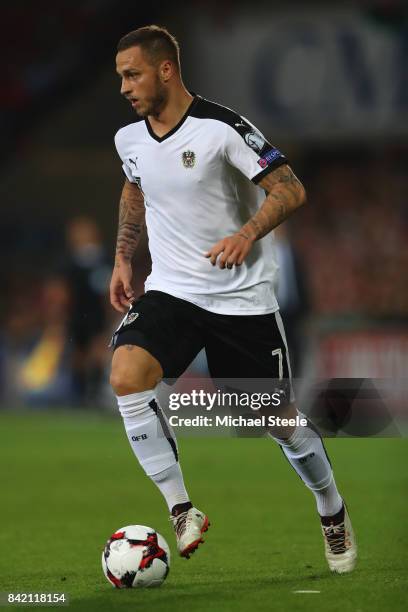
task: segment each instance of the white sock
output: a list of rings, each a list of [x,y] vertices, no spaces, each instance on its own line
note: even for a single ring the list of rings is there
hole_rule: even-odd
[[[174,503],[182,503],[189,500],[184,484],[180,467],[178,463],[178,450],[175,435],[164,414],[158,405],[155,390],[150,390],[117,397],[119,409],[124,421],[125,429],[132,449],[144,471],[157,485],[170,507],[173,499],[182,499]]]
[[[317,509],[320,516],[332,516],[338,513],[342,509],[343,501],[339,493],[333,476],[331,482],[326,488],[321,490],[317,490],[313,491],[316,501],[317,505]]]
[[[309,489],[314,493],[318,512],[321,516],[331,516],[340,511],[343,502],[335,483],[331,466],[319,433],[309,423],[306,427],[298,426],[288,440],[273,438],[278,442],[289,462]]]
[[[175,505],[190,502],[189,497],[185,488],[181,469],[179,463],[176,463],[160,473],[149,476],[154,481],[164,497],[167,503],[170,513]]]

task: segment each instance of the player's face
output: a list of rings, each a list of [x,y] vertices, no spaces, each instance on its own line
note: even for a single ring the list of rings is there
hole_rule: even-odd
[[[118,74],[122,77],[121,93],[131,104],[133,108],[139,116],[144,117],[149,116],[157,116],[163,109],[166,104],[168,97],[168,93],[160,78],[159,68],[149,63],[146,60],[140,47],[132,47],[128,49],[120,52],[116,55],[116,67]]]

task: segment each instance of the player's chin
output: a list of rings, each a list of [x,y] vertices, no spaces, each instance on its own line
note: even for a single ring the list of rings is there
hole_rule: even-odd
[[[146,111],[146,107],[143,107],[140,103],[140,101],[132,101],[131,104],[132,108],[136,114],[138,116],[142,118],[146,117],[148,114]]]
[[[138,106],[134,107],[134,109],[139,118],[146,118],[150,115],[155,115],[154,111],[150,105],[143,105],[139,104]]]

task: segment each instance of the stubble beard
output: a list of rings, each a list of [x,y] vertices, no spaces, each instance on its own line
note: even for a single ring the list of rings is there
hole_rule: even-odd
[[[158,117],[166,105],[169,97],[167,89],[163,85],[158,77],[156,79],[156,88],[155,95],[150,97],[146,99],[145,104],[145,108],[135,112],[141,117],[146,118],[147,116]]]

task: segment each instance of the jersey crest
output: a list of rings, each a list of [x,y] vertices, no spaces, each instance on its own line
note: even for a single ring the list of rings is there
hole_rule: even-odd
[[[182,161],[185,168],[190,168],[194,167],[196,159],[195,153],[193,151],[187,150],[182,153]]]
[[[139,313],[135,312],[131,313],[129,313],[126,317],[126,318],[123,324],[125,325],[129,325],[135,321],[139,316]]]

